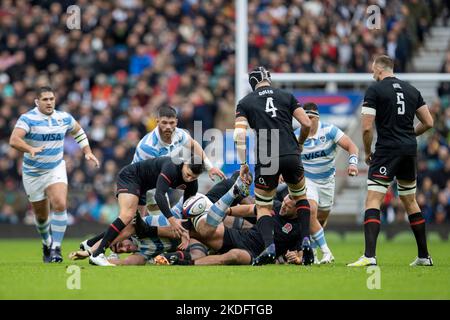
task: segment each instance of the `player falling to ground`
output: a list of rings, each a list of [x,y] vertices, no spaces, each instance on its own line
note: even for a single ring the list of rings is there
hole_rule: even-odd
[[[358,149],[351,139],[346,135],[335,125],[320,121],[320,115],[317,105],[313,103],[306,103],[303,107],[312,124],[309,135],[304,144],[301,156],[305,171],[307,194],[307,198],[311,208],[310,230],[311,234],[313,248],[319,247],[323,255],[320,263],[328,263],[333,262],[334,258],[328,246],[325,238],[324,229],[334,201],[335,181],[335,161],[338,145],[349,153],[347,174],[355,177],[358,173]],[[319,263],[316,259],[315,253],[315,262]]]
[[[94,162],[98,168],[99,162],[93,154],[89,145],[88,139],[84,131],[75,119],[69,113],[55,110],[56,99],[53,90],[49,87],[40,87],[37,93],[36,107],[20,116],[10,137],[10,146],[24,153],[22,178],[26,193],[35,213],[35,223],[43,243],[43,262],[62,262],[61,247],[67,225],[67,176],[65,164],[63,159],[64,139],[67,132],[71,134],[82,149],[86,160]],[[50,220],[50,209],[52,209],[52,216]]]
[[[215,168],[204,152],[201,146],[195,140],[191,138],[187,131],[177,127],[178,121],[176,111],[173,107],[167,105],[158,109],[157,126],[155,129],[147,134],[141,139],[136,148],[132,163],[135,163],[140,161],[163,156],[171,156],[169,157],[180,156],[184,152],[188,155],[192,149],[195,154],[203,158],[206,170],[212,179],[214,174],[223,179],[226,177],[220,169]],[[148,191],[144,198],[146,197],[146,201],[147,207],[150,212],[159,211],[155,199],[155,190],[153,189]],[[188,150],[181,150],[184,148]]]
[[[238,155],[241,162],[241,178],[245,180],[249,170],[246,160],[246,134],[247,128],[255,129],[256,135],[255,200],[257,211],[257,225],[264,239],[265,249],[254,261],[255,265],[270,263],[274,262],[276,250],[273,237],[274,227],[274,222],[271,216],[273,202],[280,174],[282,174],[288,186],[290,195],[297,203],[297,209],[302,221],[303,237],[309,237],[310,206],[306,198],[306,187],[300,155],[302,146],[308,135],[311,122],[296,99],[291,93],[272,87],[270,73],[263,67],[259,67],[249,72],[249,82],[253,91],[239,101],[236,111],[234,138],[236,142]],[[302,126],[300,136],[297,140],[293,131],[292,122],[293,117],[299,121]],[[304,256],[312,259],[312,251]]]
[[[172,214],[166,196],[169,188],[184,190],[184,200],[197,193],[198,187],[197,179],[204,169],[203,163],[200,157],[194,155],[188,160],[177,164],[179,159],[175,161],[169,157],[163,157],[141,161],[134,164],[128,165],[121,169],[118,175],[117,186],[117,193],[119,208],[119,217],[109,226],[102,239],[99,247],[94,251],[90,257],[90,263],[101,266],[111,266],[104,254],[105,250],[131,221],[135,215],[138,205],[146,205],[143,201],[145,195],[148,190],[156,188],[155,196],[156,202],[163,215],[167,218],[178,237],[181,238],[183,233],[188,231],[182,227],[180,220],[175,218]]]
[[[365,243],[365,253],[360,259],[347,266],[359,266],[376,265],[376,243],[380,228],[380,206],[390,183],[395,177],[398,185],[398,193],[407,213],[411,228],[416,239],[418,250],[418,257],[410,264],[411,266],[422,265],[429,266],[433,265],[432,260],[428,252],[426,240],[425,221],[415,198],[416,188],[416,164],[417,146],[416,137],[433,127],[433,119],[419,91],[409,84],[396,78],[393,73],[394,63],[390,57],[383,55],[377,57],[373,63],[373,77],[377,82],[369,87],[366,92],[362,109],[362,125],[365,154],[365,161],[369,166],[368,181],[368,190],[365,207],[364,225]],[[378,136],[375,147],[375,153],[372,153],[373,127],[374,120]],[[414,127],[414,119],[416,115],[420,123]]]

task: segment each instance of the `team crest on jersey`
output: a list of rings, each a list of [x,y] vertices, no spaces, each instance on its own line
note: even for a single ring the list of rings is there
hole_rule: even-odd
[[[320,135],[319,140],[321,143],[325,143],[326,141],[326,137],[325,136],[321,136]]]
[[[58,125],[59,126],[63,126],[64,122],[62,119],[58,119],[56,120]]]
[[[287,223],[282,227],[282,231],[287,234],[289,234],[289,233],[292,229],[292,224],[288,223]]]

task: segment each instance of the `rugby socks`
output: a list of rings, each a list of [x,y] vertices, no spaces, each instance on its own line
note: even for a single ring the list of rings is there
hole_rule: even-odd
[[[243,183],[239,178],[235,183],[226,194],[225,194],[216,202],[212,205],[207,214],[206,222],[213,227],[217,227],[223,220],[225,218],[227,209],[229,208],[237,196],[234,192],[234,187],[240,187]]]
[[[102,232],[102,233],[92,238],[87,240],[87,245],[90,247],[94,246],[95,244],[96,243],[104,237],[105,233],[106,232]]]
[[[375,257],[377,238],[380,231],[381,222],[380,219],[380,210],[372,208],[365,211],[364,223],[365,243],[365,257],[371,258]]]
[[[301,239],[304,239],[305,237],[309,237],[310,233],[310,207],[309,203],[306,198],[301,200],[296,201],[296,211],[299,217],[301,225]]]
[[[330,251],[327,245],[327,243],[325,237],[323,228],[321,228],[321,229],[311,236],[313,240],[313,243],[316,243],[320,248],[323,253],[325,252],[329,252]]]
[[[418,249],[418,257],[421,258],[427,258],[429,255],[427,247],[426,237],[425,224],[425,220],[421,212],[420,212],[409,215],[408,216],[408,220],[409,218],[410,225],[415,237]]]
[[[106,232],[98,248],[93,254],[94,258],[100,254],[104,253],[106,249],[125,227],[126,226],[122,221],[120,218],[117,218],[109,227]]]
[[[54,212],[53,215],[51,223],[52,239],[53,237],[52,249],[55,249],[57,247],[61,247],[61,245],[67,226],[67,210],[65,210],[61,212]]]
[[[274,222],[272,217],[267,215],[263,215],[258,219],[256,224],[261,234],[266,248],[273,244],[274,244]]]
[[[50,234],[50,219],[48,218],[45,220],[40,221],[35,215],[35,224],[36,228],[42,239],[42,243],[46,245],[46,246],[50,248],[52,242],[52,238]]]

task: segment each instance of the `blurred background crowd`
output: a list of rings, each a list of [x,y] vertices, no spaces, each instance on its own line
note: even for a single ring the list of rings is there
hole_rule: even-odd
[[[218,0],[114,0],[42,1],[0,0],[0,222],[9,223],[31,222],[28,202],[21,186],[21,157],[17,151],[9,147],[8,139],[18,117],[34,106],[35,88],[49,84],[55,89],[58,109],[71,113],[86,131],[95,154],[102,164],[100,171],[85,163],[77,144],[69,137],[66,142],[65,154],[69,183],[69,211],[73,221],[83,219],[108,223],[118,215],[118,209],[114,195],[115,179],[118,169],[131,162],[137,141],[156,126],[155,112],[164,102],[173,105],[179,113],[179,127],[192,130],[194,120],[201,121],[204,130],[214,127],[223,130],[234,127],[235,18],[234,1]],[[330,0],[249,0],[249,68],[262,64],[274,72],[370,72],[371,59],[375,54],[386,53],[396,59],[396,72],[413,71],[409,63],[414,53],[421,45],[436,17],[449,14],[449,1],[419,0],[392,1]],[[437,100],[428,102],[435,118],[436,129],[419,141],[419,200],[429,223],[448,223],[450,215],[450,160],[449,151],[450,107],[450,83],[443,83],[439,88]],[[377,4],[382,10],[381,30],[367,30],[364,20],[365,10],[369,4]],[[65,11],[74,3],[81,8],[80,30],[69,30],[66,25],[69,16]],[[386,208],[401,217],[393,192],[387,197]],[[450,50],[441,71],[450,73]]]

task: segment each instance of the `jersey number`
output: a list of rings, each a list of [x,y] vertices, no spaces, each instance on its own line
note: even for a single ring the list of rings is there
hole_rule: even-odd
[[[398,110],[398,115],[404,115],[405,113],[405,109],[404,94],[400,92],[397,92],[397,105],[399,105]]]
[[[271,118],[276,117],[276,111],[279,109],[275,108],[275,107],[273,103],[273,99],[272,97],[268,97],[266,101],[266,105],[265,112],[270,113],[270,112],[272,113]]]

